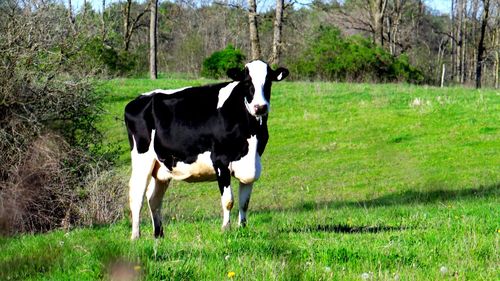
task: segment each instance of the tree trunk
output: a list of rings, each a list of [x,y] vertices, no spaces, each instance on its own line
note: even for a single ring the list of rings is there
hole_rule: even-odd
[[[273,65],[279,65],[280,63],[281,50],[282,38],[281,40],[282,34],[282,28],[283,12],[284,0],[276,0],[276,6],[274,26],[274,31],[272,51],[272,55],[270,59],[270,64]]]
[[[456,74],[456,59],[457,45],[455,31],[455,25],[456,19],[455,12],[456,4],[456,0],[452,0],[451,3],[451,13],[452,17],[451,22],[451,34],[452,40],[450,40],[451,46],[451,80],[452,82],[455,78]]]
[[[150,50],[149,54],[150,66],[150,77],[153,81],[157,79],[157,10],[158,0],[151,0],[150,10]]]
[[[68,18],[71,28],[73,32],[73,34],[76,34],[76,30],[75,23],[76,21],[74,16],[73,13],[72,1],[70,0],[68,0]]]
[[[383,29],[385,11],[387,4],[387,0],[368,0],[370,18],[372,27],[374,33],[373,35],[374,43],[380,46],[384,46],[384,27]]]
[[[440,87],[443,88],[444,86],[445,71],[446,71],[445,65],[443,62],[442,67],[441,80]]]
[[[127,0],[127,3],[124,4],[123,17],[123,25],[124,51],[128,51],[130,44],[130,38],[131,40],[130,31],[130,12],[132,1],[133,0]]]
[[[476,88],[481,88],[482,62],[483,64],[484,54],[485,49],[484,42],[485,34],[488,20],[489,12],[489,8],[490,0],[483,0],[484,9],[483,10],[483,16],[481,25],[480,38],[478,46],[477,58],[476,79]]]
[[[467,32],[466,27],[467,29],[467,0],[462,0],[462,6],[461,39],[462,43],[461,50],[461,66],[460,64],[461,74],[460,81],[463,85],[466,81],[467,65],[466,66],[467,54]]]
[[[105,18],[105,14],[106,0],[102,0],[102,6],[101,23],[101,32],[102,42],[104,43],[106,37],[107,29],[106,31]]]
[[[248,0],[249,8],[248,16],[249,22],[249,28],[251,47],[251,57],[253,60],[262,58],[261,57],[260,40],[259,41],[258,29],[257,14],[256,10],[257,10],[256,0]]]
[[[496,49],[495,54],[495,59],[494,74],[494,78],[495,88],[498,89],[499,87],[499,75],[500,55],[500,38],[499,40],[500,34],[500,21],[498,21],[497,26],[495,32],[495,40],[493,40],[495,45],[494,45]]]
[[[462,77],[462,52],[463,44],[462,37],[463,33],[462,33],[463,11],[463,7],[462,3],[466,0],[458,0],[456,4],[456,9],[457,14],[456,17],[458,21],[455,28],[457,41],[458,41],[456,51],[456,81],[457,83],[461,83]]]

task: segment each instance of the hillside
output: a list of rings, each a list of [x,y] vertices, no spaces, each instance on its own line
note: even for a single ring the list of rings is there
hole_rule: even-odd
[[[234,272],[232,279],[247,280],[429,280],[456,278],[462,280],[493,280],[498,277],[500,228],[500,91],[484,89],[439,88],[392,84],[385,85],[308,82],[282,82],[273,86],[269,124],[270,140],[263,158],[263,173],[252,194],[248,228],[222,233],[219,191],[215,183],[189,184],[175,182],[165,197],[163,212],[167,225],[164,240],[152,240],[150,219],[143,213],[143,237],[137,242],[129,242],[130,224],[127,219],[115,225],[0,239],[0,279],[94,280],[108,277],[113,268],[121,267],[148,280],[178,279],[205,280],[229,280],[228,273]],[[106,96],[106,115],[100,124],[110,147],[119,147],[118,168],[125,178],[129,170],[128,143],[122,119],[124,105],[138,94],[157,88],[174,88],[207,83],[207,80],[164,80],[118,79],[102,83],[101,90]],[[232,218],[236,219],[237,209],[233,209]]]

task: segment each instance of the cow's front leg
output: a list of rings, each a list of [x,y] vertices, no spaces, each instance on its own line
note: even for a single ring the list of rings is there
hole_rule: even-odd
[[[230,212],[234,204],[234,200],[232,191],[230,183],[231,178],[230,171],[228,165],[224,165],[219,163],[214,165],[216,170],[218,184],[221,195],[221,202],[223,213],[223,218],[222,229],[225,230],[230,228]]]
[[[251,193],[252,191],[253,183],[245,184],[240,182],[239,191],[239,226],[241,227],[245,227],[247,222],[247,212],[249,204]]]

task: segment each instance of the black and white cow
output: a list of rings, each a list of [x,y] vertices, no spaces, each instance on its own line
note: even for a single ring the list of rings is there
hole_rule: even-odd
[[[269,111],[272,81],[282,81],[289,73],[286,68],[271,69],[267,63],[258,60],[247,63],[244,70],[230,69],[227,75],[235,81],[198,87],[189,87],[176,90],[155,90],[144,94],[127,104],[125,111],[125,119],[131,147],[132,173],[130,180],[129,200],[132,217],[132,239],[136,239],[140,236],[139,219],[144,194],[146,194],[154,227],[154,237],[163,236],[160,210],[163,196],[171,179],[192,182],[217,180],[220,192],[223,212],[223,229],[228,228],[230,224],[230,211],[233,206],[233,195],[230,183],[231,175],[239,180],[239,226],[246,225],[246,215],[253,184],[259,178],[261,171],[260,158],[264,151],[268,140],[267,115]]]

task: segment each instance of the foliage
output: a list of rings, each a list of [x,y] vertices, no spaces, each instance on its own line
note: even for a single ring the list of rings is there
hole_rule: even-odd
[[[244,68],[244,63],[245,57],[241,51],[235,48],[231,45],[228,45],[225,49],[215,52],[203,61],[203,64],[201,72],[202,76],[209,78],[213,78],[217,79],[226,76],[226,72],[231,68]]]
[[[98,174],[101,168],[98,163],[107,163],[106,155],[98,154],[101,136],[95,125],[101,111],[100,102],[87,71],[85,57],[77,55],[82,48],[83,38],[69,27],[65,19],[66,11],[59,6],[50,3],[42,4],[34,11],[27,10],[22,12],[9,6],[0,6],[0,12],[11,20],[0,22],[0,86],[0,158],[0,234],[44,231],[63,226],[69,226],[77,222],[78,214],[79,192],[85,189],[86,182],[90,182],[89,174]]]
[[[138,60],[138,56],[134,54],[122,50],[118,50],[111,46],[105,44],[101,39],[96,37],[86,42],[83,48],[83,53],[79,54],[95,64],[94,68],[103,70],[106,69],[112,74],[121,75],[125,75],[131,72],[136,66]]]
[[[340,34],[340,30],[332,27],[321,27],[316,38],[312,40],[308,48],[298,60],[289,62],[290,67],[295,77],[314,79],[317,78],[325,80],[346,81],[377,81],[381,82],[396,81],[405,81],[413,83],[420,83],[424,81],[424,76],[422,72],[410,65],[406,56],[402,56],[398,58],[394,57],[382,48],[376,46],[367,39],[362,37],[356,36],[345,38]]]
[[[228,273],[235,272],[234,280],[439,280],[443,279],[498,280],[498,227],[500,188],[498,148],[500,144],[500,101],[495,90],[474,90],[459,88],[436,88],[397,84],[378,85],[341,83],[282,82],[273,85],[272,111],[270,120],[270,141],[263,156],[263,175],[255,185],[250,204],[249,226],[239,230],[234,223],[231,231],[221,232],[220,196],[216,183],[171,183],[164,200],[165,239],[153,239],[150,219],[145,205],[142,214],[143,238],[131,244],[129,218],[109,226],[56,231],[47,234],[0,238],[0,280],[48,279],[53,280],[86,280],[111,279],[118,265],[146,280],[180,279],[201,280],[227,280]],[[128,141],[121,120],[123,106],[138,93],[159,87],[172,88],[204,84],[206,80],[177,80],[117,79],[106,82],[106,109],[109,113],[100,125],[106,129],[106,138],[128,146]],[[122,150],[124,178],[128,177],[130,154],[128,148]],[[237,222],[236,206],[230,219]]]

